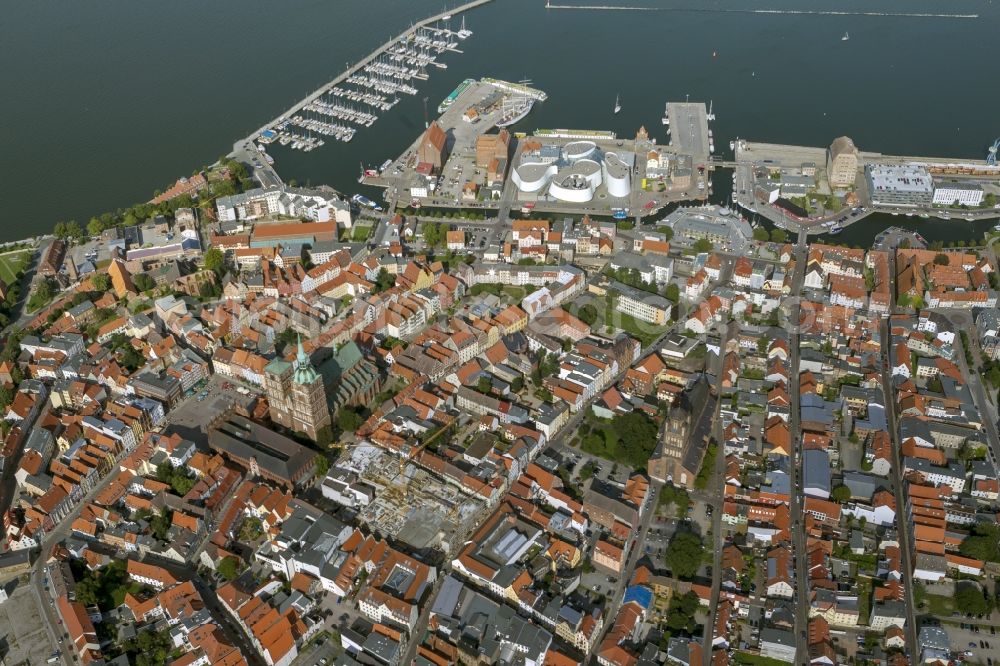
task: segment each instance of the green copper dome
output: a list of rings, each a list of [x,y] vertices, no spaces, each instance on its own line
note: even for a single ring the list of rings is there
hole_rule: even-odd
[[[300,384],[311,384],[319,378],[318,374],[311,364],[310,360],[303,347],[301,341],[301,336],[298,337],[298,349],[293,377],[293,381]]]

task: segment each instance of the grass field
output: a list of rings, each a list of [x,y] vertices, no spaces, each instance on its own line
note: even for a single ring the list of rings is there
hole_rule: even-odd
[[[24,267],[31,255],[31,251],[20,251],[7,254],[0,254],[0,277],[5,283],[10,284],[16,281],[16,274]]]
[[[365,225],[355,225],[351,231],[350,240],[354,242],[365,242],[369,237],[373,227]]]

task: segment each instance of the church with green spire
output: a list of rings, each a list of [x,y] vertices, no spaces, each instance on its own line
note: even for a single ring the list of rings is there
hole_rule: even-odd
[[[297,353],[294,362],[289,362],[279,358],[272,361],[265,367],[264,386],[268,400],[270,417],[275,423],[302,433],[315,440],[322,429],[331,425],[331,415],[327,400],[326,388],[322,376],[313,366],[309,356],[305,351],[300,337],[297,344]]]

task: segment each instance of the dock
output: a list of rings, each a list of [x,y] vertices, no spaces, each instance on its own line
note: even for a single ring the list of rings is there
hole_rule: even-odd
[[[272,166],[262,160],[256,141],[266,131],[275,132],[283,144],[297,142],[304,151],[324,145],[322,139],[313,136],[313,132],[349,142],[358,127],[369,127],[374,120],[374,116],[349,104],[334,92],[338,85],[346,83],[369,88],[368,93],[360,93],[357,99],[348,100],[384,110],[394,104],[387,95],[416,94],[417,89],[404,83],[408,78],[420,80],[428,77],[421,70],[428,65],[444,66],[420,55],[424,50],[437,49],[460,52],[453,44],[437,45],[430,43],[423,32],[436,23],[486,4],[493,0],[472,0],[422,20],[379,46],[367,56],[350,66],[336,77],[319,87],[278,116],[235,143],[229,157],[255,165],[255,171],[263,171],[258,181],[281,182]],[[404,52],[392,51],[401,44],[413,46]],[[448,32],[460,39],[472,33],[461,34]],[[298,134],[291,127],[300,128]]]
[[[691,155],[695,163],[703,163],[707,161],[714,148],[708,122],[708,112],[704,103],[686,103],[668,103],[666,108],[669,122],[670,146],[679,152]]]

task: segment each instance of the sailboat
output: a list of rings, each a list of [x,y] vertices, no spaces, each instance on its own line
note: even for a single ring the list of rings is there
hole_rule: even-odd
[[[849,33],[845,31],[844,35],[842,36],[841,41],[848,41],[850,37],[849,38]]]
[[[616,100],[614,108],[614,114],[618,114],[620,112],[621,108],[619,97],[620,96],[616,95]]]

